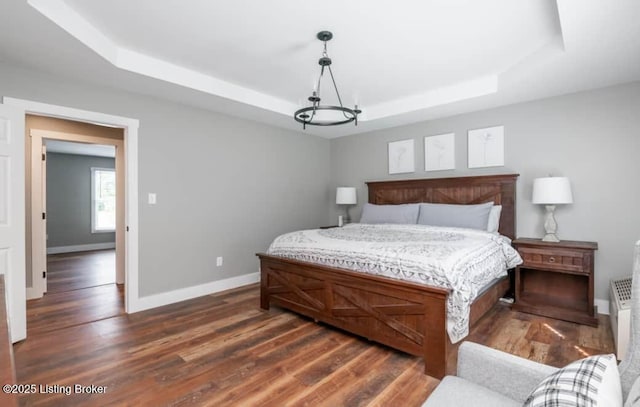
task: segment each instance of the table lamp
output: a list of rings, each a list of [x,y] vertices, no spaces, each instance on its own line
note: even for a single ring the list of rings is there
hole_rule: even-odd
[[[548,242],[558,242],[560,241],[556,234],[557,230],[557,223],[554,216],[555,206],[561,204],[569,204],[573,203],[572,194],[569,179],[565,177],[548,177],[534,179],[533,187],[532,202],[535,204],[544,204],[546,209],[546,215],[544,225],[545,231],[545,235],[542,240]]]
[[[356,187],[338,187],[336,193],[336,204],[341,205],[345,205],[345,215],[344,222],[349,224],[350,220],[349,211],[349,206],[357,204]]]

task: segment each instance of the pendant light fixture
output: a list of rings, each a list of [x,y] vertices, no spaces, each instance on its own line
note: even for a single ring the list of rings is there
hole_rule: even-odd
[[[303,124],[303,130],[307,125],[322,126],[331,126],[345,124],[353,122],[357,125],[358,116],[361,112],[356,104],[353,109],[343,106],[342,102],[331,68],[332,61],[327,54],[327,42],[332,39],[333,35],[330,31],[322,31],[317,34],[317,38],[324,43],[324,49],[321,57],[318,62],[321,67],[320,74],[316,86],[308,100],[311,102],[311,106],[302,108],[296,111],[294,115],[295,120]],[[328,70],[336,93],[339,105],[324,105],[320,104],[321,99],[320,95],[321,83],[325,70]],[[321,116],[328,111],[335,112],[332,118],[328,119]]]

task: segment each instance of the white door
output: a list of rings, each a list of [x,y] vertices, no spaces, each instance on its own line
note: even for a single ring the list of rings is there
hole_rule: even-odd
[[[0,104],[0,274],[5,274],[5,282],[11,338],[13,343],[26,338],[26,311],[25,248],[25,193],[24,110],[9,106]]]
[[[40,236],[42,240],[40,247],[42,251],[43,263],[46,267],[47,263],[47,251],[46,253],[48,235],[47,232],[47,206],[46,202],[47,194],[46,181],[47,165],[46,160],[47,154],[46,145],[42,144],[41,181],[41,195],[43,216],[42,217],[42,229],[43,233]],[[47,280],[48,274],[46,268],[42,275],[42,288],[43,294],[47,292]]]

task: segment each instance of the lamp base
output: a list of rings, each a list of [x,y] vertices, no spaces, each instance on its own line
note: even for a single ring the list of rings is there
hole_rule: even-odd
[[[554,216],[555,205],[545,205],[546,212],[544,225],[545,231],[545,235],[542,240],[546,242],[560,242],[560,241],[556,234],[557,230],[557,223]]]
[[[555,233],[547,233],[542,239],[542,241],[549,242],[560,242],[560,240]]]
[[[345,210],[344,223],[346,224],[351,223],[351,219],[349,213],[349,205],[345,205]]]

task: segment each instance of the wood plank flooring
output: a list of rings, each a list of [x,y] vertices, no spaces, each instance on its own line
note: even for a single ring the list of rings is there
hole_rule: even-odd
[[[53,293],[47,293],[43,298],[27,301],[27,327],[29,336],[37,335],[41,333],[59,330],[64,328],[87,323],[124,314],[124,288],[115,284],[106,285],[65,292]]]
[[[48,291],[43,298],[27,301],[27,327],[29,336],[40,334],[119,315],[124,314],[124,287],[115,285],[115,250],[102,250],[96,251],[47,255],[48,279],[47,283]]]
[[[106,394],[45,394],[25,395],[20,398],[20,405],[69,406],[142,405],[279,406],[420,406],[439,382],[423,374],[423,365],[421,360],[333,329],[274,307],[269,312],[259,309],[259,287],[254,285],[130,315],[122,315],[49,331],[30,332],[27,341],[14,345],[18,382],[67,386],[76,384],[106,386]],[[514,312],[507,305],[497,304],[476,326],[468,339],[551,365],[560,366],[589,354],[611,352],[613,347],[607,316],[600,316],[600,326],[595,328]]]
[[[66,292],[67,291],[115,283],[115,250],[98,250],[94,251],[56,254],[51,254],[47,256],[47,272],[48,280],[47,285],[48,293]]]

